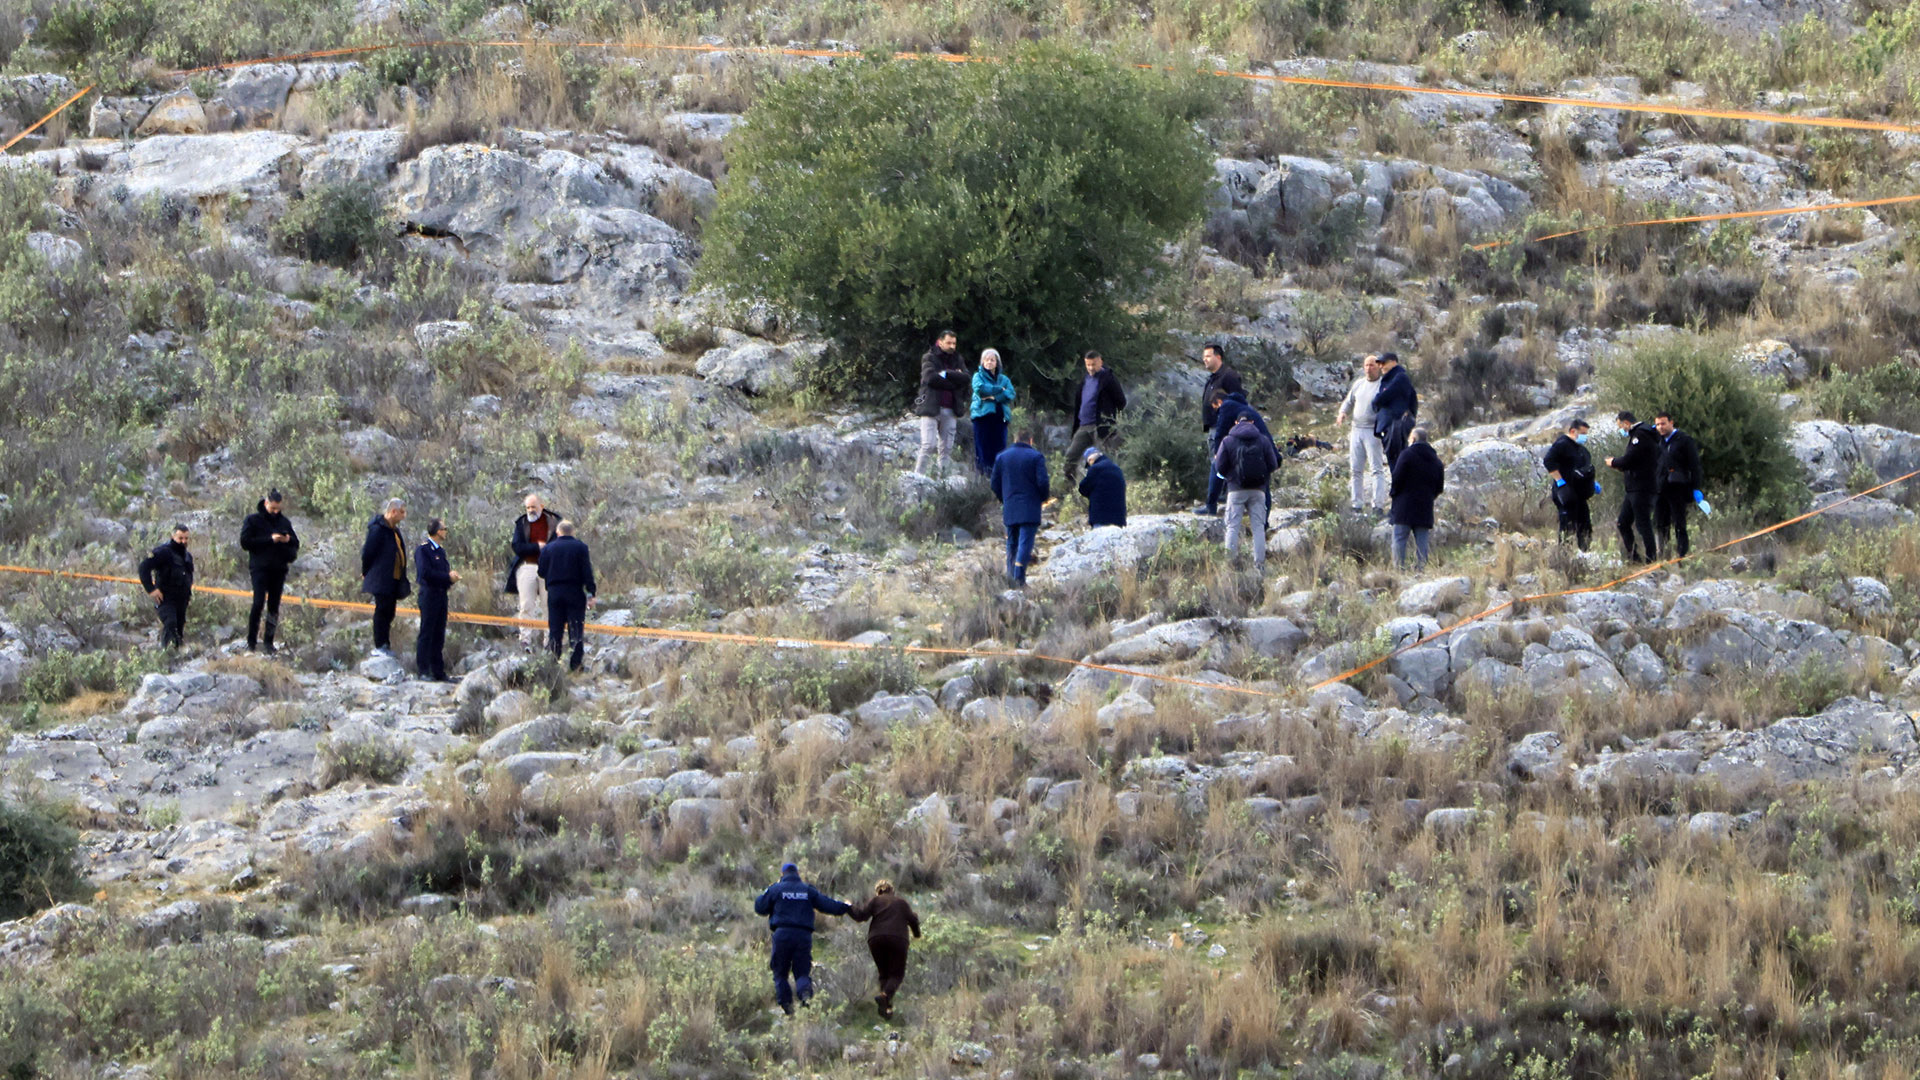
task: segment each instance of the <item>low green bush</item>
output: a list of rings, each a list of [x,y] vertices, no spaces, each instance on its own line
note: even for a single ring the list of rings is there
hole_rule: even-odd
[[[272,226],[273,241],[282,252],[313,261],[348,267],[363,256],[382,253],[393,245],[393,227],[373,190],[369,185],[348,183],[322,183],[305,189]]]
[[[1910,430],[1920,427],[1920,366],[1901,359],[1856,372],[1837,372],[1813,394],[1814,404],[1824,417],[1846,423],[1875,423]]]
[[[1156,400],[1137,402],[1121,413],[1112,454],[1129,480],[1130,502],[1134,502],[1133,493],[1158,486],[1175,505],[1205,497],[1209,468],[1206,437],[1198,422],[1198,410],[1187,403]]]
[[[78,835],[47,807],[20,801],[0,800],[0,921],[17,918],[81,894],[84,884],[76,864]]]

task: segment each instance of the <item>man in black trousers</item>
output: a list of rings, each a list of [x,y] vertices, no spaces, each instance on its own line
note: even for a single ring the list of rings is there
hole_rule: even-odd
[[[390,633],[398,601],[411,595],[411,585],[407,576],[407,555],[400,525],[407,513],[403,501],[396,498],[388,501],[383,512],[370,520],[360,559],[363,578],[362,591],[374,599],[373,627],[374,653],[392,657]]]
[[[142,586],[154,602],[161,624],[161,647],[171,649],[178,649],[184,642],[184,626],[195,577],[195,564],[189,549],[191,532],[185,524],[176,524],[171,531],[169,541],[158,546],[137,567]]]
[[[264,617],[264,652],[270,656],[276,653],[275,640],[283,591],[290,565],[298,556],[300,541],[291,521],[283,512],[284,500],[281,492],[274,488],[257,504],[256,511],[244,519],[238,543],[248,554],[252,593],[247,635],[248,651],[261,651],[263,613]]]
[[[1655,428],[1660,438],[1655,506],[1655,529],[1662,539],[1664,556],[1669,559],[1687,556],[1691,550],[1686,518],[1690,506],[1703,500],[1704,475],[1698,446],[1692,436],[1676,428],[1670,415],[1662,411],[1655,419]]]
[[[427,539],[416,549],[415,560],[420,586],[419,600],[420,626],[416,642],[416,667],[420,679],[435,682],[449,682],[443,656],[449,607],[448,590],[462,576],[451,569],[444,547],[447,531],[442,519],[432,518],[426,530]]]
[[[557,526],[558,537],[547,544],[539,556],[538,573],[545,581],[548,594],[549,645],[556,658],[562,654],[564,636],[571,636],[572,645],[569,670],[577,671],[582,667],[584,652],[584,617],[595,601],[596,588],[588,546],[574,536],[574,523],[564,519]]]
[[[1637,421],[1632,411],[1620,411],[1616,417],[1616,425],[1628,442],[1623,455],[1606,457],[1605,464],[1623,473],[1623,499],[1616,523],[1623,547],[1625,560],[1629,563],[1653,560],[1656,552],[1653,522],[1653,505],[1656,487],[1655,475],[1659,451],[1657,433],[1650,425]],[[1643,559],[1636,547],[1636,534],[1645,553]]]

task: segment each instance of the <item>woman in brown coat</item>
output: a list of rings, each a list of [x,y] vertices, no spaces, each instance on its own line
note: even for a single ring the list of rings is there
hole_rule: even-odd
[[[881,1017],[890,1018],[892,1014],[892,999],[903,981],[909,948],[909,930],[914,938],[922,936],[919,919],[907,901],[896,894],[892,881],[882,880],[876,884],[874,897],[853,906],[848,914],[854,921],[869,922],[869,949],[876,966],[880,993],[874,998]]]

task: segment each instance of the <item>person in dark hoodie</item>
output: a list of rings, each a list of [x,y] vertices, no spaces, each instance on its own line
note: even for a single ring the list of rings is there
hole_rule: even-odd
[[[572,521],[562,520],[557,527],[557,537],[542,550],[538,564],[538,574],[545,581],[548,595],[549,646],[556,657],[563,655],[563,635],[570,636],[572,644],[569,670],[577,671],[582,667],[584,654],[584,622],[587,611],[595,602],[597,590],[588,546],[574,536],[575,527]]]
[[[248,651],[260,651],[263,638],[265,654],[276,654],[275,641],[281,602],[289,566],[298,556],[300,541],[291,520],[283,513],[284,501],[282,494],[276,489],[271,491],[257,504],[256,511],[245,518],[239,536],[239,545],[247,552],[252,589],[247,635]],[[264,635],[260,634],[264,615]]]
[[[928,458],[934,457],[939,474],[944,475],[954,444],[959,402],[970,385],[970,378],[957,349],[957,337],[953,331],[945,330],[940,333],[933,346],[921,357],[919,382],[913,409],[919,418],[920,445],[913,471],[921,475],[930,475],[927,471]]]
[[[1217,452],[1219,436],[1217,421],[1218,400],[1228,394],[1241,394],[1244,401],[1244,387],[1240,374],[1226,361],[1223,345],[1211,341],[1203,349],[1202,362],[1209,374],[1203,387],[1201,401],[1203,431],[1206,437],[1209,463],[1207,496],[1204,506],[1195,512],[1210,516],[1218,514],[1223,491],[1211,463]]]
[[[990,489],[1003,505],[1003,521],[1006,531],[1006,574],[1015,587],[1024,587],[1043,508],[1050,496],[1050,484],[1044,456],[1032,444],[1032,431],[1021,431],[1014,444],[998,456],[990,476]]]
[[[176,649],[184,644],[184,627],[195,578],[195,563],[189,547],[192,532],[185,524],[174,524],[169,541],[158,546],[138,565],[138,575],[143,588],[155,603],[161,626],[161,647]]]
[[[1220,492],[1223,499],[1227,490],[1224,479],[1219,476],[1218,449],[1242,418],[1249,418],[1261,435],[1278,450],[1278,444],[1273,438],[1267,422],[1257,409],[1250,405],[1243,392],[1234,391],[1215,395],[1216,424],[1213,436],[1215,451],[1210,458],[1210,469],[1214,476],[1213,482],[1221,485]],[[1264,534],[1272,507],[1271,486],[1270,481],[1261,488],[1264,498],[1260,512],[1253,520],[1257,525],[1257,530]]]
[[[1418,396],[1409,374],[1394,352],[1385,352],[1378,358],[1383,372],[1373,399],[1374,419],[1374,433],[1383,443],[1387,467],[1390,471],[1394,468],[1398,455],[1408,444],[1418,409]]]
[[[399,526],[408,513],[402,499],[389,499],[382,513],[369,521],[361,555],[362,592],[373,598],[374,610],[372,623],[374,651],[392,658],[391,628],[399,601],[411,595],[411,584],[408,578],[405,538]]]
[[[1076,386],[1070,401],[1069,417],[1072,434],[1066,454],[1065,477],[1069,484],[1075,483],[1087,448],[1103,447],[1113,432],[1118,415],[1127,405],[1126,393],[1098,350],[1088,350],[1082,358],[1086,373]]]
[[[809,1005],[812,995],[812,944],[816,911],[831,915],[842,915],[851,911],[851,905],[829,896],[802,880],[796,864],[789,861],[782,866],[780,879],[768,887],[754,902],[755,915],[766,917],[771,934],[771,966],[777,1003],[788,1016],[793,1015],[796,994],[801,1006]]]
[[[1126,521],[1126,479],[1119,465],[1096,448],[1090,448],[1085,455],[1085,471],[1079,483],[1078,490],[1088,501],[1088,527],[1112,525],[1125,527]]]
[[[539,493],[529,493],[524,500],[524,513],[515,518],[510,544],[511,552],[506,572],[504,593],[518,598],[517,618],[531,622],[545,619],[546,585],[538,574],[537,565],[540,554],[547,543],[557,537],[557,527],[563,516],[546,506]],[[520,634],[524,651],[532,652],[543,636],[537,628],[522,625]]]
[[[1605,465],[1623,473],[1623,500],[1616,522],[1626,560],[1630,563],[1644,561],[1634,542],[1637,533],[1645,561],[1653,561],[1656,551],[1653,518],[1653,507],[1657,486],[1657,469],[1659,453],[1658,434],[1651,425],[1637,421],[1632,411],[1621,411],[1616,418],[1616,424],[1627,441],[1625,454],[1605,458]]]
[[[897,894],[891,881],[884,879],[876,883],[873,897],[851,907],[848,914],[854,922],[869,922],[868,946],[876,968],[879,993],[874,999],[881,1018],[891,1018],[893,999],[903,982],[909,950],[909,931],[914,938],[922,937],[920,920],[908,902]]]
[[[1429,555],[1429,536],[1434,523],[1434,503],[1444,489],[1444,465],[1429,443],[1425,428],[1414,428],[1408,435],[1408,444],[1393,467],[1390,491],[1391,505],[1389,520],[1393,527],[1392,542],[1393,561],[1397,568],[1405,565],[1408,538],[1411,534],[1417,550],[1417,569],[1424,569]]]
[[[416,642],[416,667],[419,678],[433,682],[449,682],[443,657],[448,616],[448,591],[462,576],[452,569],[444,547],[447,531],[442,519],[432,518],[427,526],[426,540],[417,547],[415,559],[420,587],[419,599],[420,627]]]
[[[1589,549],[1592,531],[1589,501],[1597,492],[1591,456],[1586,447],[1590,426],[1584,419],[1575,418],[1549,448],[1543,459],[1543,465],[1553,484],[1551,496],[1558,511],[1560,541],[1571,532],[1579,549],[1584,552]]]
[[[1267,550],[1267,496],[1272,474],[1279,469],[1278,453],[1269,435],[1258,427],[1257,416],[1249,410],[1240,414],[1231,430],[1220,442],[1214,464],[1215,475],[1220,478],[1226,492],[1226,551],[1230,561],[1237,557],[1243,518],[1252,532],[1252,552],[1256,570],[1263,571]]]
[[[1691,435],[1678,429],[1668,413],[1662,412],[1655,417],[1655,428],[1660,440],[1656,472],[1655,529],[1662,541],[1662,556],[1668,559],[1687,556],[1691,550],[1687,525],[1687,513],[1692,504],[1704,502],[1704,475],[1698,445]]]

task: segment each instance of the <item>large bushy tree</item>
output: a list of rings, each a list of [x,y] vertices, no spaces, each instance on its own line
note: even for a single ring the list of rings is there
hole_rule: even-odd
[[[782,83],[754,105],[729,151],[729,176],[707,230],[703,276],[737,298],[757,297],[818,323],[837,345],[812,378],[826,392],[884,398],[906,392],[917,372],[910,363],[938,328],[956,328],[969,355],[988,345],[1000,349],[1014,379],[1024,386],[1062,379],[1089,346],[1120,356],[1142,347],[1153,312],[1154,271],[1165,244],[1201,219],[1211,156],[1195,125],[1221,93],[1192,76],[1134,67],[1084,51],[1035,45],[1000,63],[903,62],[866,59],[816,69]]]

